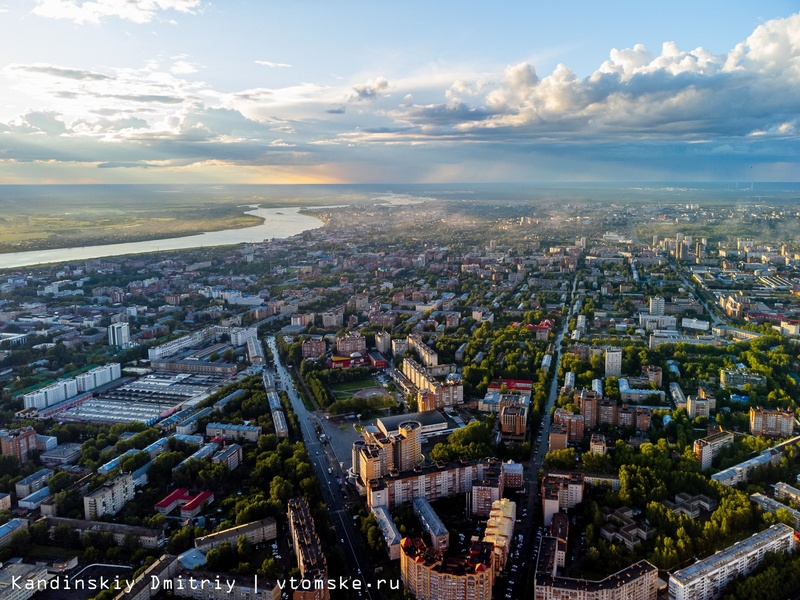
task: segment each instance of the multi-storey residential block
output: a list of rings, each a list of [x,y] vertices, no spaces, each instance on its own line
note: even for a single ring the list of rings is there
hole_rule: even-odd
[[[349,356],[354,353],[358,352],[362,355],[366,354],[367,347],[366,342],[366,338],[358,332],[351,332],[346,335],[341,337],[337,337],[337,354],[341,356]]]
[[[423,528],[429,534],[433,548],[438,551],[446,551],[449,547],[449,532],[426,498],[415,498],[412,502],[413,510]]]
[[[444,600],[491,600],[494,580],[494,573],[492,568],[493,550],[492,544],[484,542],[474,542],[466,557],[449,557],[445,559],[442,553],[426,546],[421,538],[404,538],[401,542],[401,552],[400,556],[401,578],[406,588],[417,598]]]
[[[620,377],[622,373],[622,350],[618,348],[607,348],[605,352],[605,376],[608,377],[612,376],[615,377]]]
[[[121,510],[127,502],[134,498],[135,488],[133,474],[125,473],[117,476],[102,485],[84,497],[84,511],[86,520],[95,520],[106,514],[115,514]]]
[[[398,560],[400,557],[400,542],[402,537],[389,512],[384,506],[376,506],[371,509],[376,518],[377,523],[386,543],[390,560]]]
[[[303,498],[294,498],[289,500],[288,507],[288,518],[294,551],[296,555],[301,578],[312,581],[326,580],[327,576],[327,567],[325,558],[308,505]],[[329,594],[326,586],[324,586],[322,599],[327,600]]]
[[[733,443],[734,439],[733,433],[724,431],[720,431],[704,438],[699,439],[694,442],[694,452],[700,462],[701,470],[705,470],[711,467],[713,459],[718,455],[722,448]]]
[[[203,552],[226,543],[235,546],[240,536],[243,535],[253,544],[258,544],[277,538],[277,527],[276,522],[273,518],[269,517],[258,521],[251,522],[204,536],[195,539],[195,548]]]
[[[434,465],[403,473],[397,473],[366,481],[368,506],[386,506],[390,510],[405,502],[410,502],[415,498],[425,498],[431,501],[441,498],[464,494],[471,492],[473,481],[482,480],[488,475],[497,476],[499,464],[495,459],[475,459],[461,461],[448,465]]]
[[[516,503],[506,498],[493,502],[482,541],[493,545],[493,552],[494,556],[493,565],[495,578],[499,576],[500,571],[504,569],[512,548],[516,516]]]
[[[544,476],[541,484],[542,500],[542,505],[544,516],[544,524],[550,527],[553,515],[561,510],[567,510],[574,507],[583,500],[584,480],[581,473],[549,473]]]
[[[780,523],[760,532],[684,569],[674,572],[669,578],[669,600],[714,600],[720,597],[725,587],[736,578],[750,574],[760,563],[767,552],[792,552],[795,546],[793,529],[787,525]]]
[[[793,408],[779,409],[767,409],[760,407],[750,407],[750,429],[752,434],[758,436],[782,438],[791,436],[794,428],[795,414]]]
[[[262,432],[262,427],[246,425],[213,423],[209,423],[206,428],[206,436],[213,438],[218,437],[228,440],[241,440],[251,442],[257,442],[259,436]]]
[[[116,323],[112,323],[108,328],[108,341],[109,345],[121,348],[127,347],[130,343],[130,325],[126,322],[120,322]]]
[[[732,388],[742,388],[745,384],[758,385],[762,385],[767,381],[764,376],[753,373],[748,369],[741,367],[733,369],[724,369],[720,370],[720,385],[723,389]]]
[[[322,336],[312,336],[312,337],[303,341],[301,346],[302,356],[303,359],[315,359],[326,354],[327,350],[327,345]]]
[[[36,432],[32,427],[28,426],[23,428],[11,430],[0,430],[0,454],[14,456],[21,463],[27,461],[32,452],[36,451]]]

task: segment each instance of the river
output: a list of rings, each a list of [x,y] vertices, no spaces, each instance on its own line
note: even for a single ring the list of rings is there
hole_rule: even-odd
[[[159,251],[230,245],[242,243],[255,243],[274,238],[284,238],[324,226],[323,222],[316,218],[298,213],[301,207],[261,208],[245,211],[245,214],[253,215],[264,218],[264,223],[252,227],[209,232],[188,236],[136,242],[31,251],[4,254],[0,254],[0,269],[15,268],[49,263],[64,262]]]

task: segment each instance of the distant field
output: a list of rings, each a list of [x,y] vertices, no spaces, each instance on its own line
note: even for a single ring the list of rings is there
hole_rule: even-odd
[[[332,191],[311,193],[289,189],[265,189],[248,186],[83,186],[0,186],[0,253],[153,240],[193,235],[199,233],[256,226],[262,223],[262,218],[244,214],[248,206],[259,205],[265,208],[283,206],[316,206],[341,202]]]

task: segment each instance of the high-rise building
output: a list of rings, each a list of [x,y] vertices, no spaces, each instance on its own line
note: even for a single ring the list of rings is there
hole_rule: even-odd
[[[750,407],[750,429],[752,434],[758,436],[782,438],[791,436],[793,432],[795,418],[795,414],[793,408],[779,409],[767,409],[760,407]]]
[[[135,488],[133,475],[129,473],[123,473],[105,483],[84,497],[85,519],[90,520],[95,520],[106,514],[115,514],[121,510],[127,502],[134,498]]]
[[[31,425],[23,428],[11,430],[4,430],[0,431],[0,453],[16,457],[20,464],[27,461],[32,452],[36,450],[36,432]]]
[[[615,377],[620,377],[622,373],[622,350],[618,348],[607,348],[605,351],[605,376],[608,377],[612,376]]]
[[[649,303],[649,309],[650,315],[657,316],[664,316],[665,312],[665,298],[656,296],[650,298]]]
[[[450,556],[445,559],[442,553],[427,547],[421,538],[402,538],[400,556],[401,578],[406,588],[417,598],[444,600],[491,600],[494,575],[492,564],[494,559],[493,544],[485,542],[473,542],[467,556],[455,557]]]
[[[110,346],[114,346],[120,348],[126,348],[130,343],[130,327],[128,322],[119,322],[117,323],[112,323],[108,328],[108,342]]]

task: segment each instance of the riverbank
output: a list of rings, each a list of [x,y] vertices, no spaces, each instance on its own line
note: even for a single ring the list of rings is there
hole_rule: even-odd
[[[271,239],[281,239],[325,226],[321,219],[300,212],[313,207],[282,207],[278,208],[257,208],[243,213],[260,220],[260,224],[251,227],[205,232],[193,235],[181,235],[135,242],[128,242],[87,246],[77,246],[0,254],[0,269],[17,268],[42,264],[65,262],[131,254],[140,254],[149,252],[229,245],[244,243],[255,243]]]

